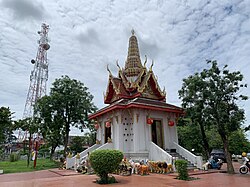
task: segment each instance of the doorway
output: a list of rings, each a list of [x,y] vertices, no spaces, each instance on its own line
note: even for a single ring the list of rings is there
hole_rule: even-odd
[[[111,138],[111,127],[107,128],[106,126],[105,129],[105,143],[109,142],[108,141],[108,138]]]
[[[154,120],[152,125],[151,126],[152,138],[152,142],[153,142],[160,147],[163,148],[163,129],[162,125],[161,120]]]

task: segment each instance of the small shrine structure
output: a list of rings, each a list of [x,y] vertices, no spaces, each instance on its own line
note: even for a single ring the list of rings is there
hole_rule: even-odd
[[[153,71],[153,60],[149,68],[146,67],[147,57],[142,65],[141,61],[137,38],[133,30],[129,40],[128,53],[124,68],[121,68],[117,61],[118,72],[118,76],[114,76],[108,67],[107,68],[109,75],[107,88],[104,97],[104,102],[107,106],[90,115],[89,119],[94,121],[97,132],[96,140],[96,144],[79,154],[81,158],[85,158],[88,152],[91,152],[97,149],[114,149],[121,150],[127,158],[140,159],[146,159],[158,161],[164,161],[171,164],[176,157],[176,154],[187,160],[196,167],[201,168],[202,164],[202,158],[196,156],[178,144],[177,126],[177,120],[183,113],[183,108],[166,103],[166,91],[161,89],[159,85],[156,77]],[[67,168],[71,168],[74,163],[74,158],[67,160]],[[174,157],[170,154],[174,151]]]
[[[150,141],[164,150],[176,149],[175,148],[174,142],[178,143],[177,130],[176,125],[177,119],[183,112],[182,108],[166,103],[166,94],[165,89],[161,89],[152,68],[153,66],[153,60],[150,68],[146,68],[147,57],[142,65],[140,55],[136,34],[132,30],[132,35],[129,39],[128,53],[124,68],[121,68],[117,62],[119,70],[117,77],[112,74],[108,67],[109,75],[108,83],[106,93],[104,97],[104,103],[109,105],[90,115],[89,119],[96,121],[95,127],[97,130],[97,140],[100,144],[104,144],[111,140],[113,144],[113,148],[123,151],[127,155],[142,153],[148,154],[150,149]]]

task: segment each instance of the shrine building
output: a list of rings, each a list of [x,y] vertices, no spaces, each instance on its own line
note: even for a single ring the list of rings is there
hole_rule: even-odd
[[[133,30],[129,39],[128,52],[126,61],[124,67],[120,67],[117,61],[118,76],[114,76],[107,66],[109,77],[106,92],[104,96],[104,102],[107,106],[90,115],[89,119],[95,121],[95,127],[97,131],[97,143],[80,154],[84,157],[88,152],[98,149],[114,149],[121,150],[126,157],[131,157],[137,159],[142,158],[152,160],[164,160],[168,162],[173,162],[173,156],[169,153],[176,152],[194,164],[199,165],[200,160],[194,155],[185,149],[178,145],[177,124],[177,118],[183,114],[183,108],[166,103],[166,94],[165,89],[161,89],[159,85],[156,77],[153,71],[153,61],[148,69],[146,66],[147,57],[143,64],[141,61],[137,38]]]

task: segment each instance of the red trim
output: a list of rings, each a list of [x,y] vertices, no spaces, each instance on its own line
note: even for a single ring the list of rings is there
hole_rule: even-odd
[[[106,100],[105,98],[104,103],[109,103],[111,100],[113,96],[115,91],[114,90],[113,85],[111,79],[112,78],[109,78],[108,89],[108,94],[106,96]]]
[[[132,99],[140,96],[142,95],[138,92],[139,93],[134,94],[136,95],[128,96],[121,94],[117,95],[120,96],[122,98],[128,99]]]
[[[139,108],[155,110],[160,111],[172,112],[173,113],[183,114],[183,111],[182,110],[174,109],[164,108],[155,106],[151,106],[136,104],[130,104],[126,105],[115,105],[109,108],[105,109],[102,111],[96,112],[98,113],[91,114],[87,117],[90,119],[93,119],[101,115],[113,110],[118,109],[134,108]]]
[[[148,78],[148,82],[149,82],[151,87],[154,92],[155,95],[160,98],[165,98],[165,96],[162,96],[162,95],[157,88],[156,89],[157,84],[153,78],[153,76],[151,73],[149,80]]]

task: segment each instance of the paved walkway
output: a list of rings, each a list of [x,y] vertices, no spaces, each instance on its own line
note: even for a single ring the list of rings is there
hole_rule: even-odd
[[[174,174],[152,174],[145,176],[136,175],[128,176],[122,176],[114,175],[119,182],[119,183],[110,185],[113,186],[118,186],[120,187],[125,186],[134,187],[132,186],[141,187],[139,186],[148,187],[155,187],[153,186],[162,187],[221,187],[250,187],[250,174],[243,175],[239,174],[230,175],[225,173],[218,173],[218,170],[213,170],[209,172],[196,172],[190,173],[192,177],[200,178],[198,180],[188,181],[183,181],[175,179],[176,175]],[[53,170],[38,171],[34,172],[13,174],[8,174],[0,175],[0,187],[96,187],[96,186],[100,187],[103,185],[95,184],[93,181],[98,177],[95,175],[86,175],[78,174],[73,171],[53,169]]]

